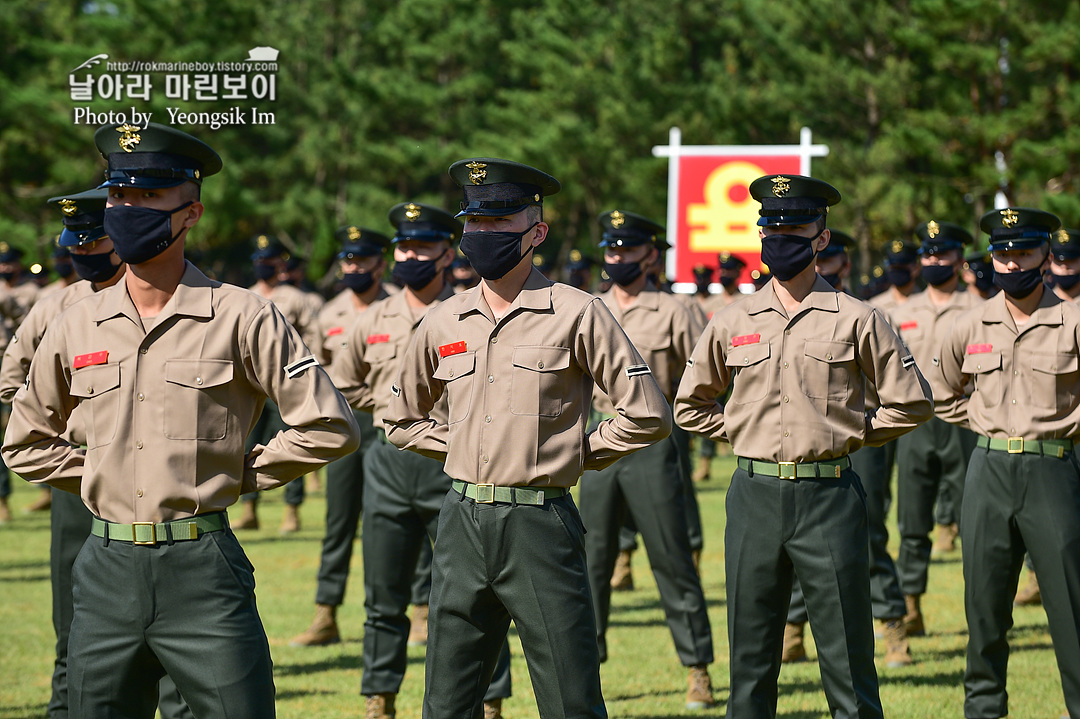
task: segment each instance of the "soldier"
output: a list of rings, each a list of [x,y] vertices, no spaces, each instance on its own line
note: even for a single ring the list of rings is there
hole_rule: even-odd
[[[65,289],[80,280],[74,269],[68,249],[57,244],[59,237],[54,241],[55,246],[50,256],[52,261],[53,270],[57,275],[57,280],[43,287],[39,298],[43,298],[57,291]]]
[[[442,506],[433,569],[424,713],[428,716],[476,716],[483,700],[478,690],[491,675],[511,618],[515,622],[526,656],[541,716],[604,717],[606,712],[600,686],[596,629],[584,550],[584,528],[569,491],[585,469],[600,469],[663,438],[670,432],[670,411],[647,365],[599,299],[547,279],[533,269],[529,257],[549,232],[542,216],[542,198],[560,191],[558,180],[538,170],[506,159],[476,158],[453,163],[449,173],[465,194],[461,214],[466,217],[462,248],[483,280],[478,287],[447,300],[426,315],[406,352],[386,418],[389,439],[397,445],[443,461],[453,484]],[[611,397],[618,415],[585,432],[594,382]],[[448,402],[446,419],[431,415],[444,392]]]
[[[405,615],[416,565],[425,544],[434,542],[443,498],[452,484],[439,461],[398,450],[386,441],[383,421],[392,395],[390,390],[411,337],[425,315],[454,294],[444,277],[454,255],[453,244],[461,235],[462,224],[445,210],[425,204],[410,202],[394,206],[388,218],[396,228],[394,239],[395,274],[405,287],[401,293],[376,304],[347,330],[331,373],[352,407],[371,413],[379,439],[364,457],[363,554],[366,616],[364,638],[362,693],[366,696],[366,717],[376,718],[395,717],[395,700],[406,671],[409,622]],[[498,717],[502,699],[510,695],[508,644],[503,650],[501,671],[485,697],[485,716]]]
[[[460,254],[460,249],[457,253],[451,265],[451,273],[452,279],[451,284],[455,291],[460,292],[475,286],[479,281],[479,277],[466,257]]]
[[[738,280],[746,266],[745,261],[729,252],[722,252],[717,255],[719,268],[718,277],[721,288],[720,292],[712,296],[708,302],[703,305],[703,309],[708,320],[714,313],[744,297],[739,288]]]
[[[231,531],[224,510],[242,493],[272,488],[357,448],[358,431],[346,404],[297,334],[270,302],[239,288],[209,280],[184,258],[185,239],[205,211],[198,194],[203,179],[221,170],[221,159],[208,145],[174,128],[153,124],[146,127],[106,124],[95,133],[96,146],[108,160],[109,199],[103,226],[128,269],[122,281],[77,303],[52,321],[36,353],[26,383],[17,393],[3,451],[11,467],[28,479],[80,494],[94,516],[90,535],[73,569],[74,611],[69,641],[69,701],[73,715],[153,717],[158,679],[167,673],[199,717],[273,717],[276,711],[269,645],[255,606],[253,569]],[[268,396],[276,402],[291,428],[245,454],[244,441]],[[76,406],[86,422],[86,449],[62,439]]]
[[[1041,278],[1048,262],[1050,236],[1061,224],[1053,214],[1026,208],[1006,208],[985,213],[979,227],[990,236],[989,245],[1000,294],[960,316],[948,333],[938,356],[943,393],[935,396],[939,417],[970,428],[979,436],[968,466],[960,526],[968,631],[964,716],[973,719],[1008,715],[1006,681],[1013,598],[1026,549],[1030,554],[1037,571],[1069,716],[1080,717],[1080,552],[1080,473],[1073,447],[1080,434],[1080,308],[1048,291]]]
[[[592,280],[592,268],[595,263],[591,258],[582,254],[580,250],[574,249],[569,253],[569,261],[565,267],[567,276],[566,283],[573,287],[586,292],[591,292]]]
[[[860,481],[847,455],[866,444],[879,445],[914,428],[933,414],[929,390],[914,362],[881,313],[833,289],[815,273],[814,257],[831,240],[825,223],[828,207],[839,201],[840,194],[828,184],[808,177],[775,175],[759,178],[750,185],[750,194],[761,203],[762,257],[775,279],[760,292],[715,314],[695,349],[679,387],[675,403],[676,420],[687,429],[730,441],[739,462],[727,494],[726,561],[731,682],[728,716],[774,717],[783,632],[794,573],[800,577],[818,649],[822,680],[832,714],[841,717],[882,717],[874,660],[865,499]],[[866,386],[876,386],[880,407],[866,405]]]
[[[686,493],[694,490],[686,483],[674,437],[670,437],[602,470],[585,472],[580,484],[581,515],[587,529],[586,544],[590,585],[594,600],[600,661],[607,659],[606,634],[610,604],[612,574],[619,551],[619,532],[627,518],[643,536],[679,659],[689,670],[686,706],[697,710],[715,705],[707,665],[713,662],[711,627],[689,540]],[[659,291],[642,269],[653,263],[657,251],[654,243],[664,228],[640,215],[616,210],[599,215],[604,231],[600,245],[604,248],[605,269],[614,282],[612,289],[600,297],[644,358],[661,387],[671,399],[683,368],[703,327],[687,307],[673,297]],[[614,416],[614,408],[606,394],[594,393],[594,406],[604,420]]]
[[[984,300],[994,295],[998,290],[993,281],[993,266],[989,256],[984,252],[980,251],[966,255],[961,277],[967,287],[967,291]]]
[[[886,313],[905,302],[918,290],[917,283],[921,266],[918,261],[915,247],[906,241],[895,239],[886,246],[884,259],[885,277],[889,284],[889,289],[871,298],[868,303]]]
[[[1046,278],[1056,294],[1065,301],[1080,304],[1080,230],[1062,228],[1055,232],[1051,241],[1050,270]]]
[[[897,562],[906,605],[904,622],[909,636],[923,636],[926,632],[920,600],[926,591],[932,546],[930,532],[934,525],[934,504],[943,486],[943,501],[953,503],[959,517],[968,459],[975,445],[975,436],[968,430],[950,425],[939,418],[934,418],[897,441],[897,521],[901,545]],[[921,274],[928,288],[892,310],[893,323],[922,371],[927,374],[935,399],[946,390],[934,373],[932,363],[949,328],[957,317],[981,302],[974,295],[960,291],[958,273],[962,264],[963,248],[973,242],[971,235],[959,225],[931,220],[919,226],[915,232],[921,242],[919,250]]]

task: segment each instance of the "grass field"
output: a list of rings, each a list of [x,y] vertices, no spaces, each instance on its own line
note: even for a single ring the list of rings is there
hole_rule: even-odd
[[[362,570],[357,549],[346,602],[338,614],[344,642],[327,648],[292,648],[287,639],[303,630],[311,620],[325,504],[321,493],[310,494],[302,509],[303,531],[284,538],[275,531],[282,511],[281,491],[268,494],[260,509],[264,529],[239,535],[257,571],[259,605],[273,651],[279,715],[282,719],[356,717],[364,710],[360,693],[363,611]],[[720,706],[702,713],[684,710],[685,671],[677,662],[644,551],[634,557],[634,592],[615,593],[608,642],[610,658],[601,671],[609,713],[617,717],[668,717],[706,714],[722,716],[727,695],[727,641],[723,560],[724,492],[734,462],[729,458],[716,459],[712,481],[698,485],[706,538],[702,578],[710,609],[717,659],[711,670]],[[49,696],[53,646],[48,557],[49,531],[47,514],[24,514],[21,510],[37,496],[37,489],[13,477],[14,521],[0,528],[0,719],[43,718]],[[962,717],[965,630],[960,559],[958,553],[934,562],[924,606],[930,636],[911,640],[916,665],[901,670],[879,669],[882,699],[887,717]],[[1012,716],[1018,719],[1055,719],[1066,712],[1043,609],[1028,608],[1015,610],[1009,685]],[[803,719],[829,716],[815,661],[783,668],[780,679],[779,716]],[[514,696],[503,705],[506,719],[533,719],[537,713],[520,644],[512,636]],[[424,648],[409,649],[409,668],[398,704],[398,716],[405,719],[421,716]]]

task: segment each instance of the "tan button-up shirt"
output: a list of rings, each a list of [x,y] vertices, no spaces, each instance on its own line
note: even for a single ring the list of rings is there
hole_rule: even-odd
[[[700,305],[707,320],[712,318],[714,314],[731,305],[741,301],[750,296],[739,291],[733,293],[721,292],[711,295]]]
[[[909,431],[933,416],[933,407],[928,386],[909,353],[881,313],[854,298],[836,291],[821,277],[790,319],[769,282],[761,291],[715,314],[695,349],[678,391],[675,403],[675,420],[685,429],[719,439],[729,440],[736,455],[760,460],[802,462],[832,459],[846,455],[865,445],[880,445]],[[866,403],[866,384],[876,386],[881,406],[872,410]],[[730,389],[732,394],[724,406],[718,400]]]
[[[306,293],[290,284],[279,283],[273,287],[269,298],[285,318],[298,332],[306,345],[314,350],[321,358],[322,337],[320,333],[317,318],[317,311],[313,311],[313,306]],[[257,289],[258,285],[254,285],[249,288],[253,293],[263,296]]]
[[[1019,332],[1005,304],[1004,293],[1000,293],[959,317],[945,338],[939,357],[940,381],[947,391],[936,397],[938,415],[947,421],[965,426],[980,434],[995,438],[1055,439],[1076,438],[1080,433],[1080,306],[1062,300],[1045,288],[1038,307]]]
[[[358,310],[354,300],[355,294],[351,289],[346,289],[325,303],[317,318],[321,340],[321,360],[325,366],[330,366],[336,353],[346,345],[346,333],[358,316],[367,310]],[[389,295],[386,291],[385,286],[381,285],[375,301],[386,299]]]
[[[968,292],[956,291],[951,293],[946,304],[939,306],[930,301],[929,292],[924,291],[913,295],[909,301],[895,307],[891,312],[891,323],[911,352],[918,366],[929,383],[934,399],[948,393],[941,381],[940,374],[934,370],[934,362],[947,332],[957,317],[982,302]]]
[[[613,289],[599,296],[608,308],[650,368],[655,379],[668,401],[672,401],[687,361],[704,327],[688,307],[673,296],[659,291],[651,283],[636,296],[634,303],[624,309],[620,307]],[[594,406],[602,413],[611,414],[615,411],[610,399],[606,394],[598,391],[594,393]]]
[[[672,426],[669,406],[646,364],[601,300],[569,286],[548,280],[534,268],[506,316],[496,321],[478,286],[452,297],[426,315],[406,352],[385,419],[389,438],[396,446],[445,460],[445,472],[453,478],[473,483],[572,487],[585,469],[600,469],[667,436]],[[588,435],[586,430],[594,383],[613,400],[617,413]],[[449,421],[443,424],[429,415],[443,393],[448,397]]]
[[[279,486],[357,448],[359,431],[351,410],[297,334],[272,303],[248,291],[210,280],[188,262],[179,287],[146,333],[123,281],[75,304],[51,322],[32,362],[26,387],[17,392],[2,454],[11,469],[29,480],[80,493],[86,506],[96,515],[113,522],[164,521],[225,509],[242,493]],[[276,403],[288,428],[245,455],[245,442],[268,397]],[[76,406],[85,414],[88,449],[81,449],[60,439]]]
[[[381,428],[389,404],[393,396],[391,391],[410,340],[425,315],[442,302],[454,296],[454,290],[447,284],[432,304],[421,313],[414,313],[407,301],[407,292],[401,292],[372,305],[368,311],[359,316],[346,333],[345,348],[336,355],[330,376],[353,408],[372,412],[375,426]],[[435,421],[445,424],[447,420],[446,401],[444,397],[431,408],[430,415]]]

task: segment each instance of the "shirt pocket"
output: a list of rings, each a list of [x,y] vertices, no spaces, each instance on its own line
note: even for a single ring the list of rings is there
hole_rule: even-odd
[[[164,433],[167,438],[179,440],[219,440],[225,438],[227,431],[232,380],[234,375],[234,368],[231,361],[210,359],[173,359],[165,362],[165,398]]]
[[[461,421],[468,416],[471,404],[473,378],[475,371],[475,351],[441,357],[433,378],[445,382],[448,407],[448,423],[453,424]]]
[[[88,449],[92,449],[109,444],[113,439],[117,428],[120,405],[120,364],[108,364],[83,368],[72,373],[70,394],[78,398],[82,421],[86,423],[86,440]]]
[[[771,364],[767,361],[771,356],[771,343],[758,343],[731,348],[726,355],[725,362],[733,376],[731,395],[728,402],[732,404],[749,404],[758,402],[765,398],[770,390],[773,372]]]
[[[804,347],[804,358],[802,370],[802,389],[807,397],[814,399],[844,400],[851,394],[852,378],[859,375],[855,360],[854,343],[838,340],[806,340]]]
[[[561,414],[569,389],[567,376],[570,363],[570,349],[563,347],[519,346],[514,349],[512,361],[513,366],[510,399],[511,414],[519,415],[556,417]]]
[[[994,407],[1001,403],[1004,390],[1004,386],[1002,378],[1002,357],[1000,352],[966,354],[961,367],[962,374],[973,376],[974,382],[974,393],[978,395],[983,407]]]
[[[1033,353],[1031,357],[1031,365],[1033,381],[1031,396],[1033,406],[1046,410],[1069,409],[1075,404],[1076,389],[1078,378],[1078,355],[1073,353]]]
[[[373,365],[382,364],[394,360],[397,356],[397,345],[390,343],[377,343],[365,345],[364,353],[364,361],[369,364]]]

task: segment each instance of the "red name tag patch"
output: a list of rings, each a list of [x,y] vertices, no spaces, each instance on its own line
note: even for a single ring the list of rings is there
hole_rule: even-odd
[[[992,351],[992,344],[969,344],[966,348],[966,354],[977,354],[988,353]]]
[[[760,342],[761,335],[758,333],[753,334],[738,336],[732,338],[732,346],[736,347],[749,344],[755,344]]]
[[[106,364],[108,357],[108,351],[99,351],[91,353],[75,356],[73,362],[73,369],[79,369],[88,366]]]
[[[918,321],[910,321],[908,322],[903,322],[899,325],[901,330],[905,330],[914,329],[918,327]]]
[[[445,345],[439,347],[439,353],[440,357],[446,357],[466,352],[466,342],[464,341],[457,342]]]
[[[390,334],[374,334],[368,336],[366,340],[366,344],[371,344],[384,343],[388,342],[390,338]]]
[[[334,336],[344,333],[344,327],[334,327],[327,330],[326,334],[329,338],[329,336]]]

